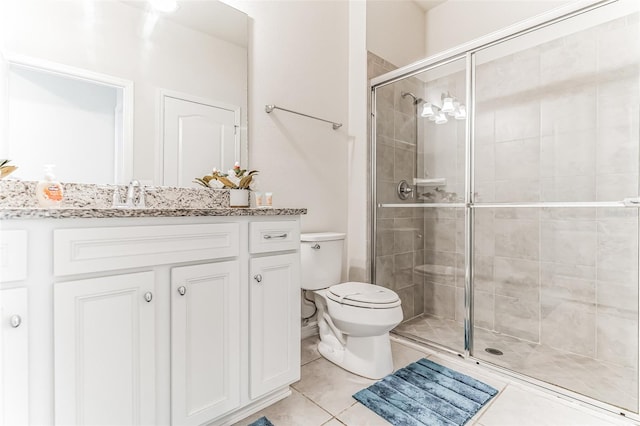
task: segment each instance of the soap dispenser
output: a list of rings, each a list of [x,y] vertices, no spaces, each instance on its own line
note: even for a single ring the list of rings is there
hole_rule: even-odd
[[[41,207],[57,207],[61,204],[63,197],[63,188],[60,182],[57,181],[53,172],[54,165],[45,165],[44,179],[39,182],[36,187],[36,196]]]

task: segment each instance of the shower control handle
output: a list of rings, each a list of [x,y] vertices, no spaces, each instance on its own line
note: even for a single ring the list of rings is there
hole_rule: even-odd
[[[397,192],[398,196],[401,200],[405,200],[411,197],[413,197],[413,188],[408,184],[406,180],[401,180],[398,185],[397,188]]]

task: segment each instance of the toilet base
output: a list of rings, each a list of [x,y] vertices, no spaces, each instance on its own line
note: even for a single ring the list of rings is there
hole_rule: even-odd
[[[367,337],[356,337],[344,336],[346,339],[346,345],[342,345],[335,339],[329,339],[321,340],[318,345],[318,350],[323,357],[342,368],[353,373],[369,379],[380,379],[393,372],[393,365],[389,333],[383,335]]]

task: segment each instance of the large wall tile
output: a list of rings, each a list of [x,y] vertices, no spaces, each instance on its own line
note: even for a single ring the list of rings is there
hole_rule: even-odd
[[[400,112],[396,111],[395,113],[394,132],[394,139],[414,144],[415,144],[416,138],[416,118],[415,114],[404,114]]]
[[[375,284],[391,289],[394,287],[394,256],[378,256],[376,259],[376,265]]]
[[[519,179],[501,180],[495,182],[495,202],[535,202],[540,200],[540,183],[539,178],[528,178],[526,179]]]
[[[494,330],[494,305],[495,297],[493,293],[476,290],[474,293],[473,301],[474,305],[474,326],[483,328],[489,330]]]
[[[425,219],[424,230],[424,239],[425,249],[429,250],[449,252],[456,252],[456,220],[446,219]]]
[[[535,342],[539,342],[539,327],[540,319],[539,302],[523,299],[497,295],[495,297],[495,330],[502,333],[521,339]]]
[[[553,201],[560,202],[588,202],[596,200],[596,178],[594,173],[580,176],[559,176],[540,179],[540,201],[547,202]]]
[[[541,296],[545,298],[565,299],[567,300],[592,304],[596,303],[596,268],[589,266],[568,265],[559,263],[547,262],[541,262],[540,268]]]
[[[415,176],[415,154],[414,150],[400,149],[396,148],[394,155],[394,180],[396,184],[401,180],[405,180],[411,184],[414,176]]]
[[[596,73],[597,56],[596,58],[597,50],[596,31],[592,29],[582,31],[565,37],[559,40],[559,43],[551,43],[540,47],[540,80],[543,85],[552,85],[555,90],[558,86],[565,85],[574,85],[583,77]]]
[[[549,345],[555,348],[589,357],[595,357],[595,341],[596,307],[591,303],[578,302],[550,297],[543,297],[541,301],[541,343]]]
[[[595,130],[597,122],[596,115],[596,96],[597,88],[593,86],[572,88],[566,91],[554,91],[544,96],[541,101],[540,110],[540,126],[539,131],[542,136],[556,135],[560,133],[589,130]]]
[[[596,201],[621,201],[625,198],[632,197],[637,197],[639,193],[639,189],[638,174],[620,174],[602,174],[596,176]]]
[[[598,50],[598,69],[602,72],[614,72],[638,63],[638,58],[640,58],[640,40],[638,36],[638,29],[637,24],[631,26],[627,18],[621,18],[617,22],[612,25],[600,26],[597,36]]]
[[[619,173],[630,173],[637,174],[639,169],[639,146],[637,138],[632,138],[632,124],[627,124],[626,126],[606,127],[600,127],[597,133],[598,137],[597,152],[596,171],[598,174]],[[637,122],[633,126],[637,127]],[[621,115],[625,115],[622,111]]]
[[[495,294],[499,295],[531,300],[538,301],[540,296],[540,263],[536,261],[499,257],[494,257]]]
[[[475,290],[493,294],[495,290],[494,267],[494,256],[485,256],[477,253],[474,255],[473,276],[473,285]]]
[[[541,260],[571,265],[596,266],[596,250],[598,237],[596,221],[575,221],[567,220],[565,221],[541,221],[540,226]]]
[[[530,138],[535,138],[540,136],[540,102],[528,102],[526,103],[514,103],[500,107],[495,109],[495,142],[500,142],[525,139]]]
[[[414,285],[413,278],[413,252],[408,253],[398,254],[394,255],[394,281],[392,289],[397,290]]]
[[[638,223],[635,221],[611,220],[598,220],[598,237],[597,256],[598,268],[612,270],[629,271],[633,271],[637,270],[638,264]]]
[[[407,320],[415,316],[414,305],[414,287],[410,286],[396,291],[401,300],[402,304],[403,316],[403,320]]]
[[[496,256],[509,257],[523,259],[535,260],[539,259],[539,224],[537,221],[519,220],[495,219],[495,252]]]
[[[389,181],[394,181],[394,157],[395,155],[394,148],[390,146],[383,143],[377,143],[376,162],[376,171],[378,179]]]
[[[432,282],[426,281],[424,287],[424,312],[427,314],[434,315],[438,317],[452,320],[455,319],[455,293],[456,287],[452,286],[436,284]]]
[[[524,179],[533,179],[538,178],[540,165],[540,143],[538,138],[528,139],[497,143],[495,145],[495,180]]]
[[[638,321],[637,314],[610,308],[599,307],[597,321],[597,359],[630,367],[636,368],[638,360]]]

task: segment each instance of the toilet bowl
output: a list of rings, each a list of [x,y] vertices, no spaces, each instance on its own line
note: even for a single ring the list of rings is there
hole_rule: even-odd
[[[342,252],[344,234],[336,233],[301,234],[302,279],[301,284],[303,289],[313,291],[316,306],[320,339],[318,350],[322,356],[339,366],[358,375],[373,379],[379,379],[393,372],[393,363],[388,332],[401,322],[403,317],[400,298],[392,290],[376,285],[359,282],[340,283]]]

